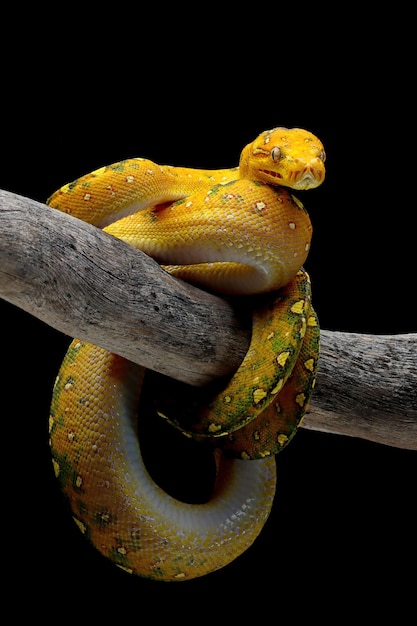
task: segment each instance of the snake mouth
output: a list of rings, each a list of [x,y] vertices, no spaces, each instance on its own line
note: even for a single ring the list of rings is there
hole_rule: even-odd
[[[308,172],[303,172],[296,176],[294,178],[290,185],[293,189],[298,190],[303,190],[312,189],[318,187],[322,182],[324,177],[320,171],[306,171]]]

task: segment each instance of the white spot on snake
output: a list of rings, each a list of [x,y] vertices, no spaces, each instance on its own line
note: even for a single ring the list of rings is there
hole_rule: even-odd
[[[127,183],[133,183],[135,179],[134,176],[130,175],[127,175],[125,179]]]
[[[304,393],[301,393],[297,395],[295,399],[296,403],[301,407],[303,407],[305,403],[306,397]]]
[[[87,201],[91,199],[91,195],[90,193],[86,193],[83,198],[83,200]]]
[[[291,312],[297,314],[301,314],[303,313],[305,301],[302,299],[300,299],[300,300],[294,303],[291,307]]]
[[[281,352],[276,358],[277,363],[282,367],[284,367],[290,355],[290,352],[288,351],[283,351],[285,352]]]
[[[314,370],[314,358],[310,358],[304,362],[304,367],[311,372]]]
[[[290,229],[295,230],[296,226],[297,225],[293,222],[291,222],[288,224]]]
[[[255,404],[257,404],[267,395],[266,391],[260,388],[257,388],[253,393],[253,400]]]
[[[146,172],[146,174],[151,175],[155,174],[154,173],[154,171],[150,169],[147,169]]]

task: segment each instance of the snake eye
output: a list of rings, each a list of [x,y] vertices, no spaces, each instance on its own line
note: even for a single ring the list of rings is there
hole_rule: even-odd
[[[326,160],[326,154],[324,150],[322,150],[319,155],[319,157],[323,162],[323,164]]]
[[[281,151],[279,147],[274,147],[271,151],[271,157],[274,163],[277,163],[281,158]]]

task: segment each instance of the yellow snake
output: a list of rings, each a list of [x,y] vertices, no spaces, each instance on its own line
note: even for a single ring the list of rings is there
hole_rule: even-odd
[[[251,296],[253,323],[251,343],[247,355],[235,374],[213,390],[184,390],[182,385],[158,404],[157,413],[186,435],[214,446],[217,474],[212,496],[205,504],[188,504],[174,499],[153,482],[144,465],[136,432],[136,417],[145,369],[99,347],[73,340],[56,379],[51,407],[50,440],[55,472],[69,501],[76,524],[100,552],[126,571],[150,578],[167,581],[189,580],[225,566],[251,545],[263,527],[272,506],[276,482],[274,457],[294,434],[307,407],[314,384],[318,358],[319,325],[311,304],[310,281],[302,266],[309,252],[312,230],[308,214],[289,189],[303,190],[316,187],[324,180],[324,149],[319,139],[303,129],[277,128],[264,132],[242,150],[238,169],[204,170],[158,165],[148,159],[134,158],[104,167],[62,187],[49,198],[48,205],[95,225],[151,255],[172,275],[224,294]]]

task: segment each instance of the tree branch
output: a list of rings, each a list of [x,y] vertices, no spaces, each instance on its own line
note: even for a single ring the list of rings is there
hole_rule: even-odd
[[[202,385],[237,368],[248,347],[250,333],[248,319],[234,308],[234,302],[205,292],[170,276],[151,258],[94,227],[32,200],[0,190],[0,296],[64,333],[94,343],[135,362],[193,385]],[[321,356],[316,388],[310,409],[303,422],[305,428],[362,438],[406,449],[417,450],[417,334],[377,336],[335,332],[323,330]]]

